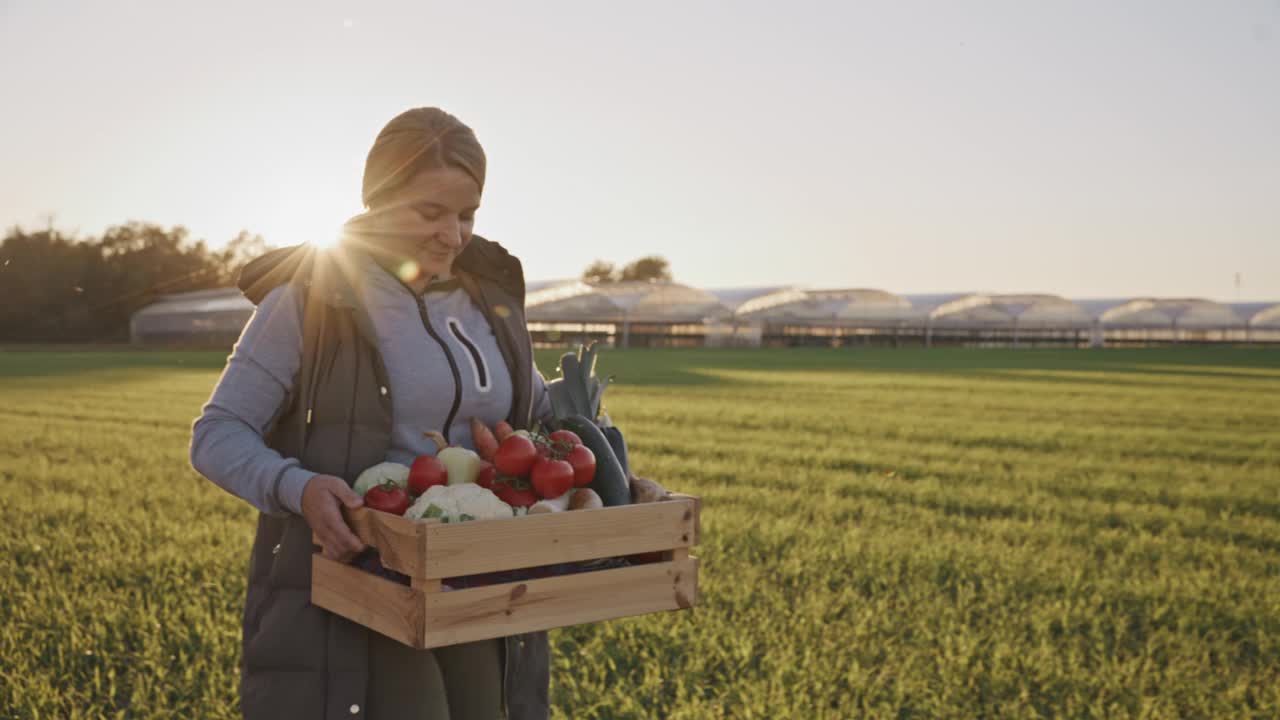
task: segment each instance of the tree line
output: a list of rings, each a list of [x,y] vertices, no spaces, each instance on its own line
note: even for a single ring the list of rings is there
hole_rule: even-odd
[[[619,268],[614,263],[602,260],[596,260],[585,269],[581,277],[583,281],[594,284],[608,284],[627,281],[671,281],[672,275],[668,261],[660,256],[646,256],[633,261]]]
[[[151,223],[131,222],[108,228],[101,236],[77,237],[52,227],[32,232],[16,226],[7,231],[0,244],[0,342],[111,342],[128,340],[129,320],[134,312],[166,294],[233,285],[240,265],[268,249],[263,237],[242,232],[220,250],[211,249],[203,240],[193,240],[182,225],[167,228]]]
[[[242,264],[270,249],[262,237],[242,231],[221,250],[212,249],[202,240],[194,240],[182,225],[166,228],[156,224],[134,221],[108,228],[99,236],[78,237],[52,227],[31,231],[15,226],[0,241],[0,343],[44,342],[116,342],[129,340],[129,321],[133,313],[167,294],[232,286]],[[582,279],[597,284],[639,280],[671,280],[669,263],[660,256],[647,256],[620,267],[599,259],[585,269]]]

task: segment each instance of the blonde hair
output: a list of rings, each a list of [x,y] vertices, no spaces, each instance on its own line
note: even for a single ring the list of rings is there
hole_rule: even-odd
[[[438,108],[426,107],[411,109],[393,118],[379,133],[366,159],[362,187],[362,198],[365,206],[371,208],[423,170],[448,167],[458,168],[469,174],[483,191],[486,166],[485,154],[472,129],[450,114]]]

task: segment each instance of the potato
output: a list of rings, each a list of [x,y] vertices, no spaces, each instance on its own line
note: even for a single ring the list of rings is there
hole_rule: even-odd
[[[660,484],[652,480],[632,475],[630,488],[633,503],[648,503],[664,500],[670,498],[670,492]]]
[[[585,487],[574,490],[569,501],[568,510],[603,508],[603,503],[600,497],[594,490]]]

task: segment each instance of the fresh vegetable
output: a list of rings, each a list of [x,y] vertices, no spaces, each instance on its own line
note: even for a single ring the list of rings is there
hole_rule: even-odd
[[[588,486],[594,478],[596,467],[596,461],[594,453],[586,446],[579,444],[567,453],[564,459],[573,468],[574,478],[574,486],[580,488]]]
[[[601,379],[595,373],[597,354],[594,343],[579,347],[578,352],[565,354],[560,360],[561,378],[546,384],[558,428],[576,432],[597,457],[598,466],[611,466],[616,464],[620,470],[623,483],[630,468],[626,444],[620,431],[612,423],[602,403],[603,394],[612,378]],[[601,448],[587,439],[583,431],[569,422],[574,415],[580,416],[599,429],[611,452],[614,462],[606,462],[602,457]],[[622,494],[606,492],[601,494],[607,505],[611,498],[621,502]],[[616,484],[619,478],[607,469],[603,482]]]
[[[560,358],[561,377],[546,384],[555,417],[561,420],[572,415],[580,415],[594,421],[601,413],[601,398],[611,379],[600,380],[595,374],[596,352],[594,343],[586,346],[580,346],[576,353],[567,353]]]
[[[435,455],[422,455],[415,459],[409,469],[407,488],[410,494],[415,497],[422,494],[432,486],[448,484],[448,471],[446,467]]]
[[[428,431],[424,433],[435,442],[439,448],[436,456],[447,468],[449,485],[457,485],[467,483],[473,483],[480,469],[481,458],[474,451],[455,445],[449,445],[442,435],[435,431]]]
[[[492,490],[493,484],[498,474],[497,468],[491,462],[484,462],[476,478],[475,483],[480,486]]]
[[[550,433],[549,438],[553,444],[561,444],[567,449],[582,445],[582,440],[577,434],[569,430],[561,429]]]
[[[402,464],[391,462],[383,462],[365,469],[358,477],[352,488],[355,493],[363,496],[371,489],[387,481],[391,481],[402,488],[407,488],[410,468]]]
[[[532,440],[516,433],[508,437],[500,443],[493,461],[499,472],[504,475],[515,476],[522,476],[528,474],[538,456],[537,449]]]
[[[619,429],[611,423],[606,413],[602,419],[601,431],[608,442],[616,457],[624,473],[629,473],[630,471],[627,448],[624,437]]]
[[[567,461],[544,458],[535,463],[530,474],[530,479],[534,489],[540,497],[545,499],[558,498],[574,488],[574,469]]]
[[[536,514],[565,511],[569,509],[571,498],[575,491],[571,489],[558,497],[542,499],[529,507],[528,514]]]
[[[412,505],[408,492],[393,481],[389,480],[372,488],[364,495],[365,506],[379,511],[401,515]]]
[[[632,502],[637,504],[655,502],[670,498],[670,492],[660,484],[652,480],[633,475],[629,477]]]
[[[569,510],[586,509],[592,509],[604,507],[602,500],[597,493],[589,488],[576,488],[570,497]]]
[[[472,483],[431,487],[421,496],[403,513],[405,517],[416,519],[427,517],[437,517],[446,522],[455,522],[473,519],[508,518],[513,516],[512,507],[500,499],[491,491]]]
[[[631,503],[627,479],[610,446],[599,428],[589,419],[580,415],[575,415],[561,419],[561,425],[565,428],[573,431],[581,437],[584,445],[593,452],[596,460],[595,474],[590,486],[600,497],[606,506],[626,505]]]
[[[509,423],[504,420],[500,420],[495,426],[495,435],[499,443],[503,441],[515,431]]]
[[[494,434],[478,418],[472,417],[469,422],[473,441],[477,454],[486,461],[492,461],[498,447],[498,441]]]
[[[534,504],[540,499],[528,480],[522,477],[512,477],[499,475],[494,481],[492,487],[492,492],[504,502],[516,509],[516,514]]]

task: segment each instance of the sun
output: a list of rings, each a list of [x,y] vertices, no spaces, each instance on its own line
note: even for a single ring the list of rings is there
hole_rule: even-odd
[[[340,233],[334,232],[332,233],[322,233],[312,236],[308,243],[320,249],[329,249],[335,247],[338,243],[340,239]]]

